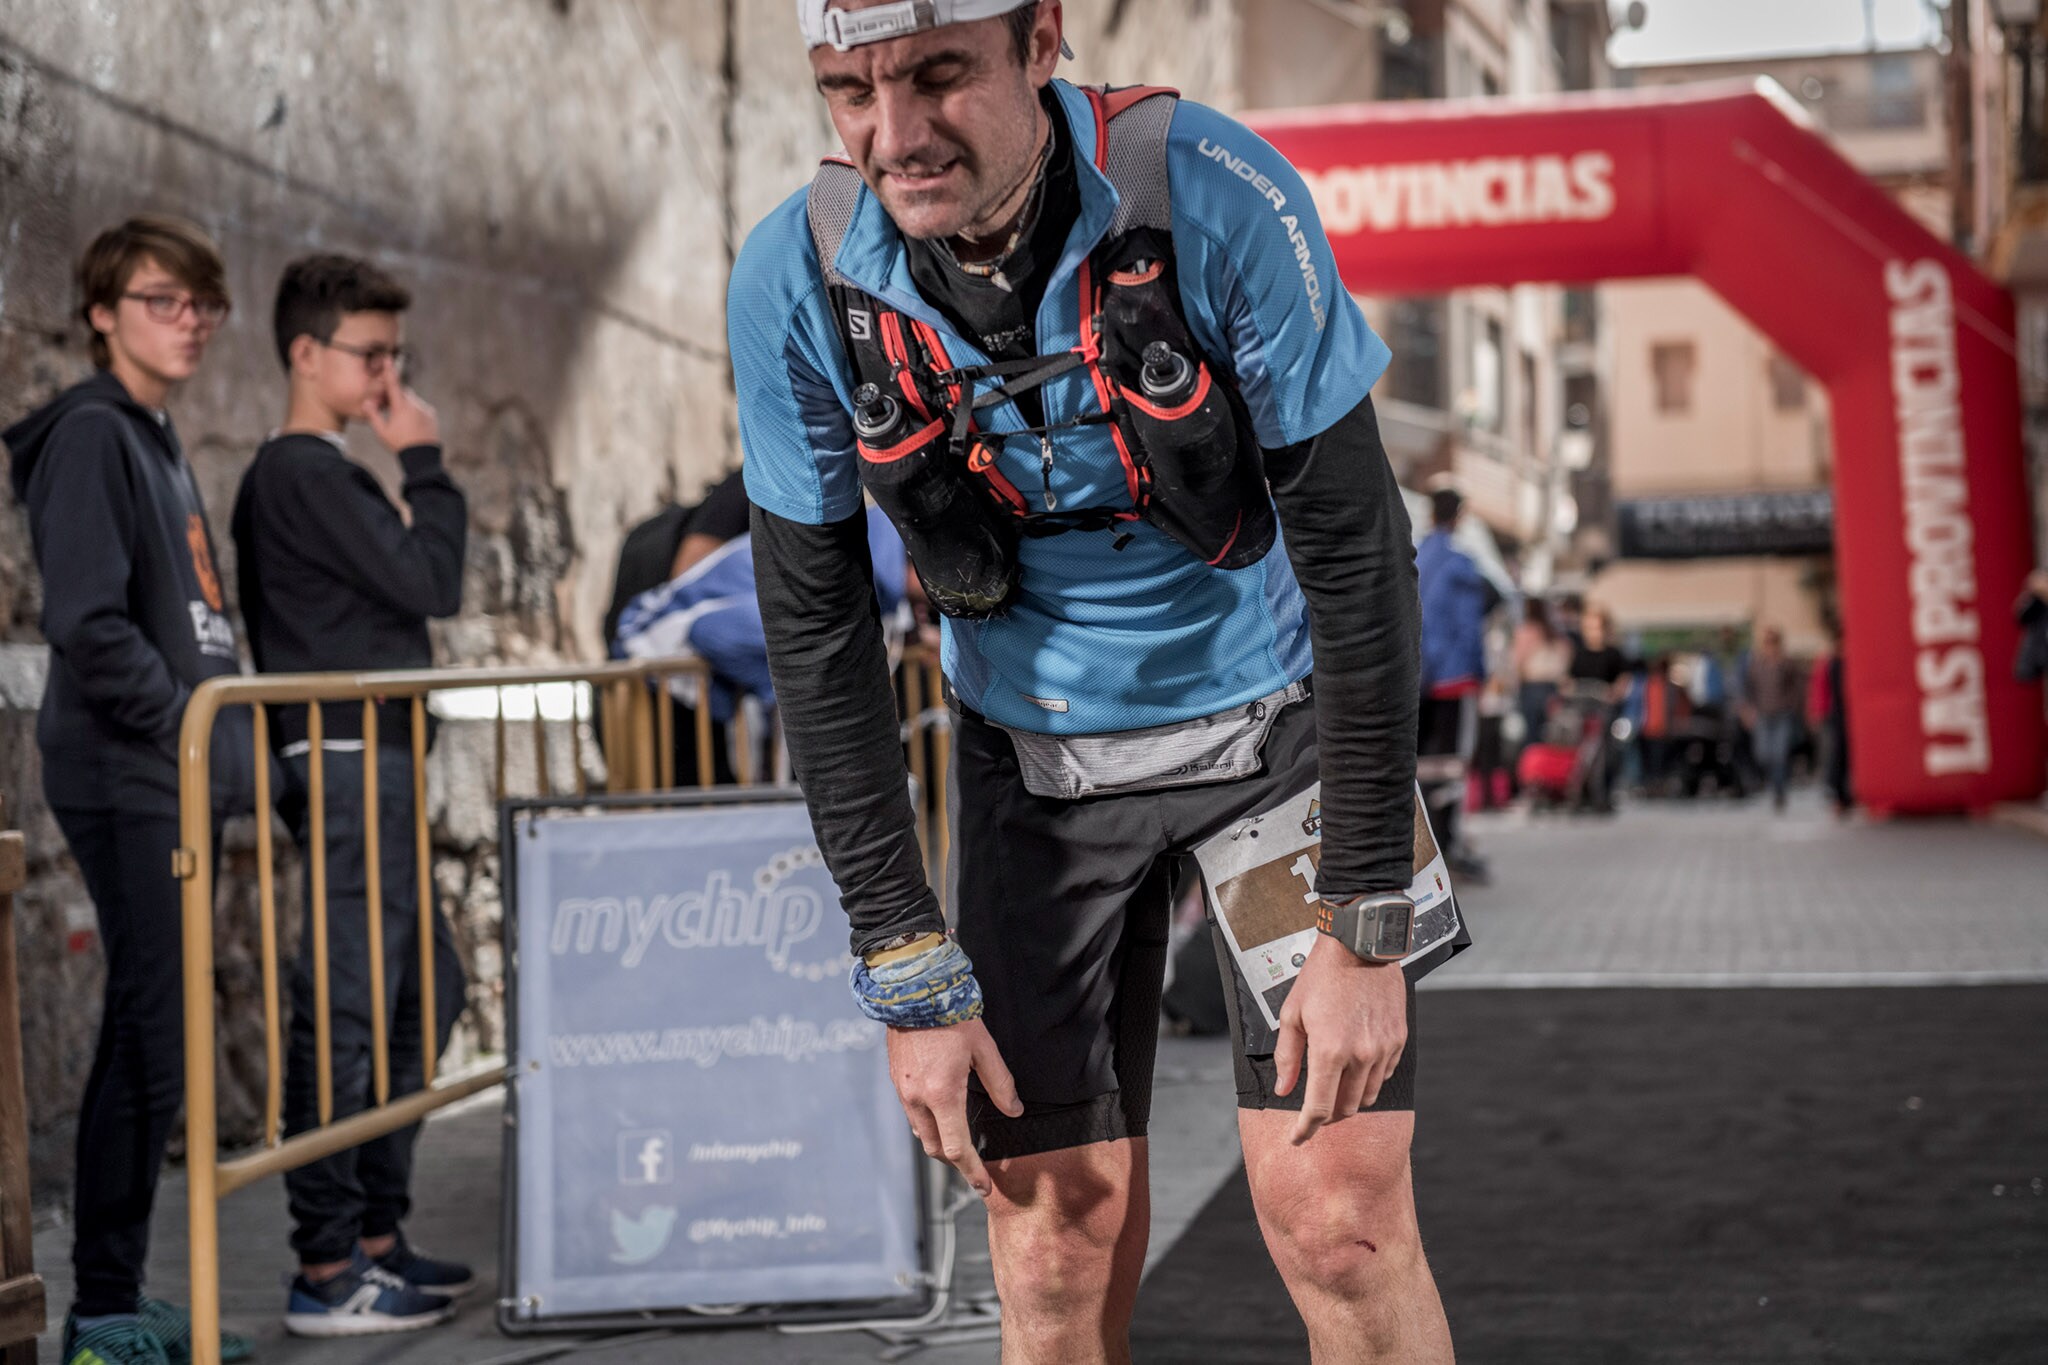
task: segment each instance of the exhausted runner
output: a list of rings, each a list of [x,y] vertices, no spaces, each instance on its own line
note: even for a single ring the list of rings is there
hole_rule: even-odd
[[[847,152],[754,230],[734,270],[729,312],[761,606],[789,751],[853,926],[854,989],[866,1014],[885,1023],[898,1096],[927,1151],[955,1165],[986,1200],[1007,1362],[1123,1361],[1148,1228],[1146,1133],[1171,885],[1192,850],[1320,787],[1320,873],[1280,889],[1276,915],[1314,913],[1323,932],[1299,958],[1274,1027],[1230,954],[1241,1137],[1261,1227],[1322,1361],[1449,1361],[1451,1340],[1417,1232],[1408,1161],[1413,1119],[1412,981],[1458,944],[1416,954],[1413,861],[1418,608],[1409,528],[1367,393],[1389,357],[1344,290],[1307,192],[1287,162],[1244,126],[1165,90],[1086,91],[1052,78],[1064,45],[1058,0],[802,1],[797,8],[817,83]],[[923,874],[866,543],[863,492],[895,523],[944,626],[944,669],[956,722],[956,938]]]

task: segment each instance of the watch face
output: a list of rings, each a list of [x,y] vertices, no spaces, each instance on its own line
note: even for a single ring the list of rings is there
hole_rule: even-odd
[[[1405,957],[1409,951],[1412,941],[1413,914],[1412,907],[1390,904],[1381,907],[1373,956],[1383,959]]]

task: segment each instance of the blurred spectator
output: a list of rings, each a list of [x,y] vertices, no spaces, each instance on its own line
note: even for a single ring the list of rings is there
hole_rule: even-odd
[[[1814,664],[1809,681],[1807,707],[1808,721],[1820,737],[1824,780],[1837,817],[1847,817],[1853,805],[1846,721],[1846,692],[1844,678],[1844,662],[1839,626],[1831,629],[1831,648]]]
[[[611,601],[602,625],[608,650],[616,640],[620,616],[631,599],[682,575],[720,546],[748,534],[750,510],[740,470],[733,470],[711,487],[697,503],[687,506],[672,502],[628,531],[620,552]]]
[[[1799,665],[1785,654],[1782,631],[1775,627],[1765,628],[1759,648],[1751,654],[1743,674],[1743,715],[1752,735],[1752,747],[1772,794],[1773,808],[1782,811],[1786,805],[1791,751],[1795,740],[1802,697]]]
[[[403,285],[366,260],[321,254],[290,263],[280,279],[273,317],[274,343],[288,380],[285,422],[260,448],[243,479],[232,518],[243,607],[258,670],[287,673],[419,670],[434,665],[428,622],[460,610],[468,519],[466,499],[444,468],[438,415],[405,384],[401,317],[412,301]],[[378,704],[375,746],[367,745],[362,704],[323,704],[319,754],[325,866],[331,1119],[339,1120],[375,1106],[375,1010],[382,1008],[392,1095],[422,1087],[426,1048],[440,1054],[464,1005],[464,973],[445,915],[431,915],[436,1037],[423,1039],[412,705],[396,699]],[[287,1171],[285,1179],[301,1271],[291,1285],[284,1322],[292,1333],[319,1337],[427,1328],[453,1315],[450,1296],[474,1282],[468,1266],[431,1260],[407,1246],[400,1225],[408,1211],[416,1124]],[[287,1137],[322,1126],[312,868],[309,858],[300,955],[294,969],[283,1105]],[[291,779],[285,803],[301,851],[311,846],[314,759],[309,707],[278,706],[275,738]],[[372,473],[346,456],[343,433],[363,420],[400,463],[409,524]],[[368,835],[377,839],[384,994],[374,998],[368,922]],[[375,765],[378,809],[365,808],[365,769]]]
[[[1566,593],[1559,596],[1555,601],[1553,613],[1553,623],[1557,634],[1576,647],[1582,633],[1584,610],[1584,601],[1579,595]]]
[[[2029,578],[2016,604],[2015,613],[2022,630],[2022,637],[2015,666],[2016,677],[2023,682],[2038,681],[2048,676],[2048,570],[2037,570]]]
[[[1690,691],[1693,704],[1700,714],[1724,718],[1732,716],[1739,680],[1734,674],[1739,652],[1739,641],[1736,630],[1724,626],[1719,632],[1716,646],[1701,653],[1698,666],[1694,671]]]
[[[1632,681],[1630,702],[1627,708],[1633,727],[1633,741],[1639,762],[1640,782],[1647,795],[1663,795],[1666,791],[1674,748],[1690,716],[1690,700],[1673,679],[1671,656],[1661,653]]]
[[[1626,692],[1625,679],[1630,667],[1627,656],[1614,641],[1612,617],[1605,607],[1595,607],[1582,615],[1580,635],[1570,657],[1568,676],[1572,681],[1598,684],[1605,688],[1610,699],[1619,702]]]
[[[1568,678],[1574,643],[1557,628],[1548,605],[1540,598],[1525,599],[1523,620],[1515,627],[1511,649],[1512,666],[1516,684],[1516,708],[1522,723],[1524,743],[1536,742],[1542,734],[1545,718],[1562,682]]]
[[[1505,806],[1511,797],[1512,771],[1508,721],[1517,719],[1512,697],[1512,670],[1503,648],[1498,659],[1490,665],[1489,675],[1477,700],[1477,731],[1467,798],[1470,809],[1489,810]]]
[[[735,469],[710,488],[699,502],[689,506],[672,502],[630,530],[620,551],[611,601],[603,623],[605,646],[611,658],[627,657],[619,642],[619,619],[632,599],[683,576],[717,549],[748,534],[750,509],[741,473]],[[673,744],[677,782],[693,785],[698,768],[698,731],[692,707],[684,703],[674,725]],[[711,741],[713,782],[721,784],[735,783],[727,722],[713,719]]]
[[[1461,839],[1458,824],[1466,786],[1466,770],[1477,741],[1477,697],[1486,679],[1485,620],[1502,596],[1454,538],[1463,498],[1447,487],[1431,495],[1432,530],[1415,552],[1421,608],[1421,699],[1419,711],[1418,776],[1440,846],[1445,850],[1447,865],[1468,878],[1484,879],[1486,868]]]
[[[1609,723],[1628,693],[1630,664],[1627,656],[1614,641],[1612,616],[1605,607],[1584,610],[1567,677],[1592,751],[1583,764],[1587,774],[1579,792],[1579,803],[1586,808],[1606,813],[1613,809],[1612,793],[1621,755],[1612,743]]]
[[[698,658],[709,666],[712,676],[709,704],[715,724],[729,725],[744,695],[772,708],[774,695],[755,584],[751,535],[729,541],[677,577],[628,601],[620,614],[617,648],[624,657],[639,659]],[[905,594],[907,559],[901,538],[885,515],[871,505],[865,512],[878,609],[884,618],[894,615]],[[676,677],[670,687],[684,705],[697,705],[692,678]]]
[[[1728,766],[1732,777],[1730,792],[1739,799],[1744,798],[1761,780],[1745,710],[1744,684],[1752,651],[1744,640],[1749,629],[1722,628],[1716,649],[1708,654],[1708,682],[1705,687],[1720,699],[1707,713],[1718,722],[1728,754]]]

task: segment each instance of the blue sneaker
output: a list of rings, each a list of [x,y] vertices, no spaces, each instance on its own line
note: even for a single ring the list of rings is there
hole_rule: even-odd
[[[457,1297],[472,1290],[477,1282],[471,1267],[462,1263],[434,1258],[409,1244],[402,1230],[397,1233],[393,1249],[373,1259],[379,1267],[398,1276],[413,1288],[432,1294]]]
[[[63,1334],[61,1357],[65,1365],[169,1365],[162,1346],[143,1326],[139,1316],[123,1315],[89,1320],[82,1328],[74,1314],[67,1316]]]
[[[348,1337],[419,1330],[446,1322],[455,1315],[455,1306],[449,1297],[421,1292],[374,1263],[358,1248],[347,1271],[315,1285],[300,1273],[291,1282],[284,1324],[290,1334],[307,1337]]]
[[[192,1336],[189,1312],[175,1304],[145,1296],[139,1300],[139,1319],[144,1330],[157,1339],[163,1349],[168,1365],[190,1365]],[[237,1334],[223,1330],[220,1334],[219,1358],[223,1365],[238,1365],[254,1356],[253,1343]]]

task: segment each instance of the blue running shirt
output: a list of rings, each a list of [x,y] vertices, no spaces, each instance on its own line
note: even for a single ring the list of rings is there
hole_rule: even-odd
[[[1005,726],[1051,734],[1092,734],[1157,725],[1215,713],[1275,691],[1312,670],[1304,603],[1281,542],[1257,564],[1234,571],[1213,569],[1142,520],[1120,551],[1111,532],[1073,532],[1020,542],[1021,590],[1008,612],[994,621],[944,621],[944,671],[963,703]],[[1319,435],[1360,404],[1390,357],[1345,290],[1302,180],[1269,144],[1241,124],[1203,105],[1179,101],[1166,145],[1177,267],[1185,315],[1200,346],[1233,370],[1263,447],[1274,450]],[[846,520],[862,506],[850,412],[853,374],[843,351],[800,192],[776,208],[749,236],[730,281],[729,322],[748,495],[762,509],[812,526]],[[1075,346],[1079,327],[1078,268],[1100,243],[1118,202],[1115,189],[1094,164],[1096,131],[1090,99],[1076,86],[1054,82],[1076,149],[1082,206],[1035,320],[1041,354]],[[938,330],[957,365],[988,360],[915,290],[903,241],[878,201],[865,188],[834,265],[861,290]],[[1107,429],[1099,425],[1056,432],[1051,490],[1062,509],[1129,505],[1122,467]],[[1057,377],[1042,390],[1049,423],[1100,410],[1084,371]],[[1036,499],[1043,488],[1036,438],[1005,442],[997,465],[1019,490]],[[984,430],[1013,432],[1026,424],[1012,402],[982,413]]]

